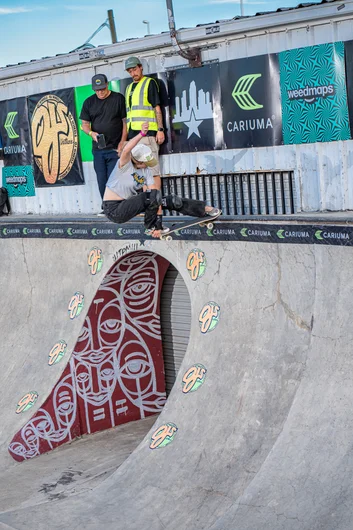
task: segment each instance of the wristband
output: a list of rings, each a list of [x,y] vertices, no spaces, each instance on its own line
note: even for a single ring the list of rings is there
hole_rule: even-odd
[[[140,134],[144,137],[148,136],[146,135],[148,134],[144,134],[141,129]]]
[[[89,136],[92,136],[92,129],[89,133]]]

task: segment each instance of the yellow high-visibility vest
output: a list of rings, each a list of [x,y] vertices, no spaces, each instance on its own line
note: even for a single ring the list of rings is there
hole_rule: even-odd
[[[158,131],[158,125],[156,120],[155,111],[148,101],[148,89],[149,85],[152,80],[151,78],[143,77],[137,84],[132,95],[131,108],[130,105],[130,95],[133,83],[128,86],[125,93],[127,118],[127,129],[137,130],[141,130],[142,124],[147,121],[149,124],[149,130]]]

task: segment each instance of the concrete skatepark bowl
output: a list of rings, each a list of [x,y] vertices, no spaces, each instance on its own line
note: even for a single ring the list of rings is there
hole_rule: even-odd
[[[2,403],[0,445],[0,528],[51,530],[67,528],[107,529],[280,530],[350,530],[352,526],[353,421],[351,411],[353,329],[351,325],[353,249],[351,227],[280,226],[232,224],[217,230],[225,230],[223,239],[204,237],[166,242],[147,240],[28,239],[21,237],[2,239],[1,282],[4,303],[0,307],[2,328],[1,369]],[[162,276],[166,264],[172,263],[183,277],[190,296],[192,315],[189,345],[172,390],[165,404],[155,360],[146,362],[156,373],[145,388],[137,375],[140,364],[135,361],[127,367],[140,384],[138,398],[122,375],[122,347],[133,340],[126,333],[138,334],[146,356],[158,353],[159,279],[139,279],[137,270],[127,273],[128,265],[143,260]],[[115,307],[117,329],[109,313],[104,348],[82,346],[88,332],[87,323],[101,319],[96,300],[102,298],[102,289],[110,293],[105,303]],[[134,308],[134,327],[121,311],[122,304],[133,304],[140,296],[154,307],[148,320]],[[118,424],[123,398],[115,396],[117,381],[124,390],[125,404],[133,422]],[[121,339],[114,338],[111,364],[103,365],[99,354],[107,345],[116,328]],[[54,389],[70,375],[70,399],[61,402]],[[102,262],[94,274],[88,259],[93,248],[101,252]],[[111,276],[117,272],[124,287],[117,290],[112,301]],[[96,409],[110,428],[95,433]],[[90,377],[101,382],[100,394],[86,382]],[[76,403],[76,420],[68,404]],[[102,368],[97,377],[91,375],[99,364]],[[237,230],[236,240],[230,240],[232,229]],[[146,294],[147,283],[154,294]],[[148,336],[156,341],[150,348]],[[94,356],[89,369],[83,368]]]

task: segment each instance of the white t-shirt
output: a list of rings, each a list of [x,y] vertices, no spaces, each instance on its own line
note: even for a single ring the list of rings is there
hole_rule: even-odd
[[[106,186],[118,195],[124,199],[127,199],[135,195],[145,186],[154,185],[154,180],[150,169],[149,167],[136,169],[130,159],[130,161],[121,168],[119,166],[119,160],[109,178]]]

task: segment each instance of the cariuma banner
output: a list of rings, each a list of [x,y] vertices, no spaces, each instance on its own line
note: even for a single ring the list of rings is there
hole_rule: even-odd
[[[223,133],[225,146],[230,149],[279,145],[283,144],[282,129],[282,122],[278,54],[271,54],[228,61],[220,63],[221,104],[223,111]]]
[[[4,155],[4,166],[24,166],[31,165],[33,160],[32,153],[30,131],[27,108],[27,98],[23,97],[0,102],[0,135],[2,139]]]

